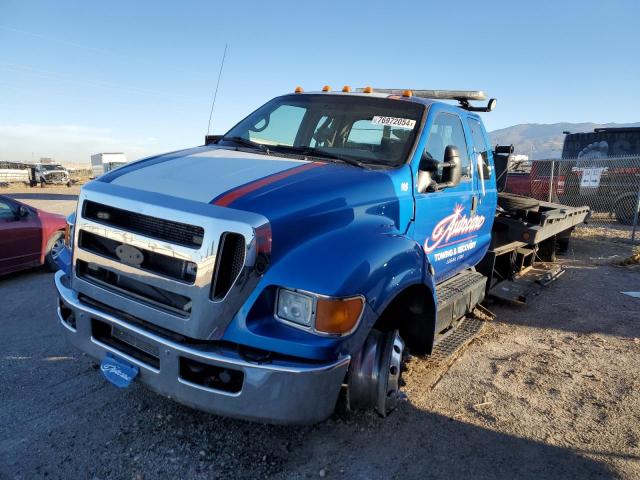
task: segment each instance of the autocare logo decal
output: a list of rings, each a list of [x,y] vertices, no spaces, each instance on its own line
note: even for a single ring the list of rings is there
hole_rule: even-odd
[[[107,374],[115,375],[116,376],[127,382],[131,382],[134,378],[123,371],[115,365],[111,364],[102,364],[101,367],[101,371]]]
[[[427,238],[424,244],[424,250],[427,254],[432,252],[438,248],[464,241],[467,237],[452,241],[452,239],[475,232],[481,229],[485,222],[485,217],[481,215],[475,215],[471,216],[463,215],[464,205],[456,204],[453,214],[442,219],[434,228],[429,238]]]

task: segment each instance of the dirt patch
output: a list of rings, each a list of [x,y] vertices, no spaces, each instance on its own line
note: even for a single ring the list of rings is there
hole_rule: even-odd
[[[66,342],[55,319],[56,298],[50,275],[37,270],[0,278],[2,331],[0,338],[0,380],[6,388],[0,389],[0,478],[244,478],[337,478],[354,479],[472,478],[477,479],[640,478],[640,300],[619,293],[640,285],[640,272],[591,260],[602,256],[596,243],[578,239],[563,262],[568,272],[525,306],[490,305],[497,315],[436,382],[429,358],[411,357],[404,377],[406,398],[395,413],[384,419],[373,413],[348,413],[341,406],[327,422],[311,427],[276,427],[233,420],[199,412],[156,395],[139,385],[123,391],[106,384],[92,362]]]
[[[625,266],[635,266],[640,265],[640,247],[635,247],[631,255],[627,258],[618,263],[620,264],[618,265]]]

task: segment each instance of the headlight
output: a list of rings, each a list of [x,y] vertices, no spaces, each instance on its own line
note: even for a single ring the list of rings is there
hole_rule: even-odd
[[[345,298],[337,298],[298,292],[282,288],[278,292],[276,310],[276,318],[292,325],[321,334],[332,335],[344,335],[353,332],[361,318],[364,306],[364,298],[360,296]]]
[[[277,317],[283,320],[295,323],[299,325],[310,327],[312,323],[313,315],[314,298],[307,295],[284,289],[279,290],[277,305]]]

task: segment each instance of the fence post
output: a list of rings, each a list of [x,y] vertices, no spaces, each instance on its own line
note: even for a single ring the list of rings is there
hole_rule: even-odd
[[[548,202],[552,202],[552,196],[553,186],[554,176],[555,162],[555,158],[551,163],[551,167],[550,180],[548,198]]]
[[[634,215],[633,227],[631,237],[631,242],[635,244],[635,240],[636,230],[638,225],[640,205],[640,186],[639,186],[635,210]]]

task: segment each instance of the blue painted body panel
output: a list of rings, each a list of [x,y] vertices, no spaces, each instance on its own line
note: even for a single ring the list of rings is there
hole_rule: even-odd
[[[230,207],[261,213],[272,223],[274,256],[272,264],[255,292],[230,325],[223,338],[230,341],[307,358],[322,359],[334,358],[338,354],[356,352],[379,315],[395,296],[411,285],[424,284],[433,292],[435,305],[435,284],[475,265],[483,258],[489,246],[496,201],[495,178],[487,179],[483,193],[475,169],[470,179],[453,188],[421,195],[417,190],[418,165],[432,120],[439,111],[453,112],[465,120],[467,112],[447,104],[433,102],[411,163],[397,169],[369,171],[342,165],[327,165],[271,185],[239,199]],[[327,295],[344,296],[359,294],[365,295],[369,307],[358,330],[350,337],[338,339],[322,337],[293,328],[276,321],[273,316],[273,293],[276,287],[294,288]],[[478,204],[476,214],[485,217],[479,230],[451,239],[457,242],[425,254],[423,247],[438,222],[454,213],[455,205],[464,205],[470,218],[471,199],[475,194]],[[460,245],[474,246],[456,255],[453,261],[436,261],[436,255]],[[463,122],[470,156],[474,156],[474,147],[467,125]],[[266,298],[264,310],[251,310],[262,298]],[[436,275],[429,275],[429,264],[433,265]]]

